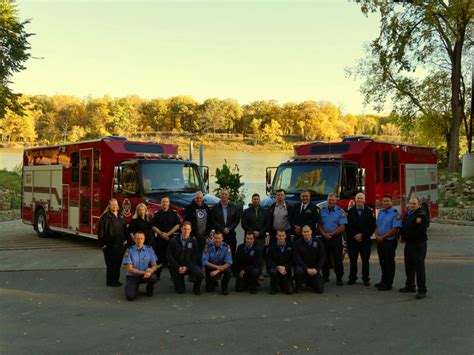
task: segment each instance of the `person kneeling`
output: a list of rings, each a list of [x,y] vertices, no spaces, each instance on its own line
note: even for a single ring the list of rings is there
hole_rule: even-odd
[[[131,301],[136,299],[138,295],[139,285],[143,283],[147,283],[146,290],[147,297],[153,295],[154,284],[157,282],[157,276],[155,272],[157,269],[157,258],[152,248],[144,245],[145,239],[145,234],[141,230],[134,233],[134,239],[135,245],[127,249],[123,258],[122,264],[126,266],[127,270],[125,292],[126,300]]]
[[[281,229],[277,231],[276,237],[277,241],[269,247],[267,255],[267,270],[270,277],[270,294],[276,294],[278,291],[278,287],[284,292],[291,295],[294,291],[291,276],[292,254],[292,248],[289,242],[286,241],[286,231]]]
[[[218,280],[222,277],[221,286],[221,294],[226,295],[229,293],[228,286],[231,276],[232,255],[230,246],[223,242],[223,235],[221,231],[217,231],[214,236],[214,241],[209,243],[204,249],[202,257],[202,264],[205,268],[206,286],[206,292],[213,292],[216,286]]]
[[[201,295],[200,286],[203,279],[203,275],[201,267],[198,265],[199,251],[196,239],[191,237],[191,223],[187,221],[184,221],[181,228],[181,235],[177,236],[170,240],[167,252],[168,265],[172,280],[174,284],[176,292],[180,294],[185,292],[185,286],[184,279],[185,275],[189,275],[194,281],[193,291],[195,295]]]
[[[318,238],[312,236],[312,229],[307,225],[302,228],[303,237],[298,240],[294,243],[293,250],[294,273],[295,281],[295,292],[298,293],[301,291],[301,286],[303,281],[317,293],[324,293],[324,284],[321,272],[325,259],[325,251],[322,243],[318,241]]]
[[[236,278],[235,288],[237,292],[240,292],[249,289],[252,294],[258,293],[257,292],[258,279],[262,271],[263,257],[263,250],[255,245],[255,238],[253,232],[247,231],[245,234],[244,243],[238,246],[235,256],[235,261],[233,265],[233,271]]]

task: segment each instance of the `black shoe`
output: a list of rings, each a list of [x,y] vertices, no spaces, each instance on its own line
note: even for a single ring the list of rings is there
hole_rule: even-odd
[[[392,290],[392,286],[388,286],[388,285],[381,284],[377,289],[380,291],[387,291]]]
[[[347,285],[353,285],[357,282],[354,280],[349,280],[347,283]]]
[[[363,282],[364,286],[370,286],[371,285],[370,281],[367,280]]]
[[[420,300],[426,298],[426,293],[422,293],[418,292],[415,297]]]
[[[300,294],[301,292],[301,288],[295,288],[294,291],[295,294]]]
[[[224,289],[221,291],[222,295],[228,295],[229,294],[229,290],[227,288],[225,289]]]
[[[193,293],[198,296],[201,295],[201,291],[199,290],[194,290]]]
[[[120,287],[121,285],[122,287],[123,283],[119,281],[117,282]]]
[[[107,286],[112,287],[119,287],[123,284],[119,283],[108,283]]]
[[[146,296],[151,297],[152,297],[154,293],[153,289],[148,290],[146,292]]]
[[[384,284],[383,283],[382,281],[379,282],[374,284],[374,287],[378,288],[379,287]]]
[[[255,289],[251,289],[250,292],[252,294],[256,294],[257,292],[257,290]]]
[[[401,293],[415,293],[416,291],[416,289],[411,287],[402,287],[404,288],[400,288],[399,291]]]
[[[343,286],[343,282],[342,279],[338,279],[336,282],[336,285],[339,286]]]
[[[275,295],[277,292],[277,290],[270,290],[269,294],[270,292],[270,295]]]

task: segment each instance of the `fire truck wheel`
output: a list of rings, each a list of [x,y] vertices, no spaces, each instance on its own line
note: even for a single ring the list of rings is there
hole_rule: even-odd
[[[421,209],[423,212],[427,217],[427,227],[431,226],[430,225],[430,212],[428,206],[425,204],[424,203],[421,207]]]
[[[45,212],[43,208],[39,208],[36,213],[35,216],[35,228],[39,237],[43,238],[48,236],[49,235],[48,230],[49,230],[48,226]]]

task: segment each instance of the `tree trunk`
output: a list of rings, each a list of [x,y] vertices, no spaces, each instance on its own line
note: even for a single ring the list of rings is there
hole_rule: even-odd
[[[449,172],[457,172],[459,165],[459,146],[460,130],[463,108],[461,105],[460,95],[461,89],[461,64],[462,42],[457,40],[454,47],[452,58],[451,83],[452,88],[451,105],[452,120],[450,130],[450,146],[448,147],[449,153],[448,168]]]

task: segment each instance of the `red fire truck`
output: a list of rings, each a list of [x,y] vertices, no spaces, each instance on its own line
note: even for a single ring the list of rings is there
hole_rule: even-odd
[[[185,207],[192,201],[195,191],[207,192],[208,188],[208,168],[182,158],[178,154],[178,145],[130,141],[123,137],[111,136],[92,141],[29,149],[25,150],[23,160],[23,178],[22,219],[24,223],[33,225],[39,236],[44,237],[51,231],[67,233],[96,238],[99,218],[111,198],[116,198],[125,216],[129,221],[138,203],[145,202],[151,214],[160,208],[159,202],[162,195],[170,197],[171,206],[183,217]],[[214,196],[205,195],[205,204],[214,205],[218,200]]]
[[[411,196],[418,197],[426,214],[432,218],[438,215],[437,194],[437,152],[435,148],[397,143],[375,141],[367,137],[345,137],[341,142],[328,143],[316,142],[294,147],[295,155],[292,160],[282,164],[275,168],[267,168],[267,194],[271,196],[263,202],[265,206],[269,206],[274,200],[275,191],[279,189],[285,189],[289,202],[298,202],[300,191],[309,190],[312,194],[312,201],[321,206],[323,206],[329,192],[336,193],[339,199],[338,205],[346,209],[350,201],[354,199],[357,192],[361,191],[365,193],[367,205],[377,211],[381,209],[383,196],[387,194],[392,196],[394,205],[400,212],[404,212]],[[272,175],[273,169],[277,169],[272,181]]]

